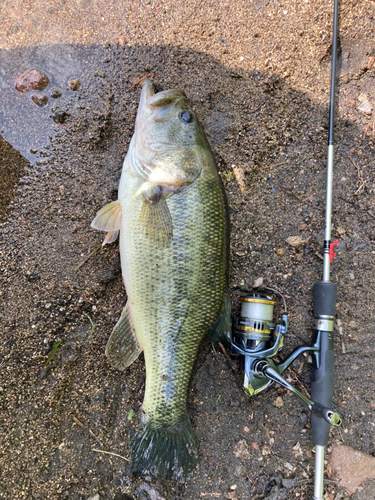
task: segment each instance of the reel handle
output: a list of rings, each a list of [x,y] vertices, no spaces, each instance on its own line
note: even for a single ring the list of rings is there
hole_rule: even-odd
[[[315,344],[319,344],[319,350],[314,352],[314,366],[312,371],[311,392],[311,399],[324,407],[332,408],[334,369],[333,334],[333,329],[336,301],[336,293],[337,285],[327,281],[321,281],[314,284],[314,290]],[[326,446],[328,442],[330,428],[330,424],[324,419],[313,413],[311,418],[312,432],[312,440],[315,445]]]

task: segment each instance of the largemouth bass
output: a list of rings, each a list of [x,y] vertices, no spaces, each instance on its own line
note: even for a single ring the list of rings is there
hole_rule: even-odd
[[[118,193],[118,201],[111,203],[98,212],[91,226],[108,232],[104,243],[113,241],[120,229],[120,251],[122,272],[128,301],[106,347],[106,355],[111,364],[121,370],[127,368],[143,350],[146,364],[146,385],[140,420],[131,445],[131,457],[133,473],[151,473],[160,478],[184,480],[197,464],[197,446],[187,410],[187,392],[198,350],[204,340],[214,334],[228,336],[230,328],[230,301],[227,292],[229,229],[226,197],[209,144],[193,110],[188,105],[186,95],[180,90],[171,90],[155,93],[151,81],[145,80],[136,119],[135,130],[124,162]]]

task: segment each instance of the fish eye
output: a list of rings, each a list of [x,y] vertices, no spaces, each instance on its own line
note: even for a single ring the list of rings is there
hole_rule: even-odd
[[[193,118],[191,114],[187,111],[182,111],[180,114],[180,120],[184,123],[188,123],[192,122]]]

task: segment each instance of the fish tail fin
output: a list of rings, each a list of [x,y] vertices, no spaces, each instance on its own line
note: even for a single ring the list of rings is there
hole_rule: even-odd
[[[187,414],[173,426],[156,426],[149,422],[134,435],[131,447],[131,456],[132,472],[136,474],[151,474],[161,479],[184,481],[192,474],[198,462],[198,455],[196,442],[190,420]]]

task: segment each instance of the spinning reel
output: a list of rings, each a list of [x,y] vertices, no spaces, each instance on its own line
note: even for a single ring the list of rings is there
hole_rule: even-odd
[[[312,352],[314,368],[318,369],[321,362],[320,357],[320,332],[318,328],[314,344],[301,346],[296,349],[282,362],[276,363],[274,359],[282,351],[284,339],[288,329],[288,316],[285,299],[277,290],[266,288],[282,297],[284,305],[284,311],[282,315],[280,324],[274,325],[273,320],[273,308],[277,303],[270,296],[259,293],[253,293],[240,297],[241,307],[240,316],[236,323],[232,339],[232,352],[244,356],[244,389],[249,396],[256,395],[271,385],[276,382],[292,392],[305,403],[312,413],[322,418],[331,425],[338,426],[342,423],[340,415],[333,410],[309,399],[302,394],[284,379],[281,375],[299,355],[305,352]]]

